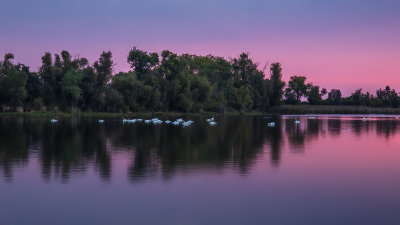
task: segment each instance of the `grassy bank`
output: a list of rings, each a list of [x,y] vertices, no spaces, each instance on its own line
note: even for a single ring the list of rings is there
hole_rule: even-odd
[[[254,111],[244,113],[242,112],[228,112],[224,115],[236,116],[241,115],[254,115],[277,114],[400,114],[400,108],[381,108],[361,106],[335,106],[313,105],[285,105],[271,108],[266,112]],[[192,113],[166,112],[153,112],[155,113],[147,112],[125,113],[110,113],[88,112],[81,112],[78,116],[85,117],[127,117],[125,118],[139,117],[172,116],[170,117],[193,116],[217,116],[220,114],[214,112]],[[69,113],[55,112],[1,112],[0,116],[30,117],[70,117],[73,115]]]
[[[160,116],[158,117],[167,116],[175,117],[188,116],[217,116],[220,114],[214,112],[192,113],[166,112],[146,112],[126,113],[122,113],[90,112],[82,112],[76,115],[83,117],[123,117],[129,118],[138,117],[151,117]],[[51,112],[0,112],[0,117],[40,117],[71,117],[72,115],[71,113]],[[250,112],[245,115],[262,115],[262,112]],[[243,115],[243,113],[237,112],[230,112],[226,115]]]
[[[400,114],[400,108],[381,108],[361,106],[336,106],[314,105],[285,105],[277,107],[273,107],[267,111],[270,114]]]
[[[71,115],[70,113],[54,112],[0,112],[0,116],[7,117],[7,116],[20,117],[70,117]]]

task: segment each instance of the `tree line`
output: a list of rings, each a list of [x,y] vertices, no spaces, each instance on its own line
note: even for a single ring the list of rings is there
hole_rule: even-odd
[[[381,107],[398,107],[400,103],[399,94],[388,86],[377,91],[375,95],[368,93],[363,93],[360,88],[347,97],[342,97],[341,90],[333,89],[329,92],[325,89],[307,82],[306,76],[292,76],[287,84],[282,79],[282,68],[280,63],[272,63],[269,67],[269,71],[260,70],[257,63],[252,60],[247,53],[241,53],[238,58],[228,59],[211,55],[203,56],[188,54],[178,54],[165,50],[159,54],[155,52],[146,52],[135,47],[130,50],[127,59],[131,69],[129,72],[120,72],[113,75],[113,64],[112,53],[108,51],[103,52],[97,60],[91,66],[86,58],[72,58],[69,52],[64,50],[59,54],[52,54],[47,52],[41,57],[42,63],[38,71],[33,72],[24,64],[13,62],[14,56],[11,52],[6,54],[0,64],[0,111],[15,111],[21,107],[24,111],[40,110],[69,112],[75,110],[90,112],[216,112],[223,113],[229,111],[247,112],[252,111],[266,111],[271,107],[283,104],[344,105],[361,105]]]
[[[363,94],[362,89],[355,90],[350,96],[344,97],[339,89],[331,89],[329,92],[325,89],[311,83],[306,83],[307,78],[304,76],[291,76],[284,93],[283,103],[292,105],[304,103],[314,105],[350,105],[359,106],[382,107],[400,107],[400,94],[396,92],[396,90],[386,86],[383,90],[382,88],[376,91],[376,95],[368,92],[364,93]],[[302,99],[306,99],[303,103]],[[323,99],[324,95],[326,99]]]

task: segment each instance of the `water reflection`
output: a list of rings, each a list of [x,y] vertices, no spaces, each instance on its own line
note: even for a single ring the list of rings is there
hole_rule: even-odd
[[[34,130],[33,133],[31,127],[24,127],[24,119],[13,120],[8,120],[2,119],[0,125],[0,165],[5,178],[8,180],[12,179],[12,172],[14,167],[19,167],[24,165],[28,162],[29,156],[29,151],[30,147],[34,147],[34,140],[33,140],[36,136]]]
[[[329,120],[328,121],[328,131],[330,136],[339,136],[341,132],[342,128],[341,121],[340,119],[331,119]]]
[[[396,136],[400,125],[399,119],[373,119],[366,121],[356,118],[336,118],[324,117],[313,119],[305,117],[299,117],[300,124],[295,124],[295,117],[281,117],[269,118],[249,116],[245,117],[226,117],[219,120],[217,127],[210,127],[202,117],[194,117],[195,123],[192,127],[185,128],[166,125],[155,126],[142,124],[122,124],[120,119],[109,119],[103,124],[99,124],[96,119],[90,119],[72,120],[68,118],[61,119],[55,124],[50,123],[48,119],[38,118],[0,118],[0,170],[5,180],[11,182],[13,178],[13,171],[26,166],[29,161],[36,161],[40,167],[43,180],[47,182],[57,179],[67,183],[71,176],[93,170],[105,181],[112,179],[112,164],[118,164],[121,157],[130,160],[126,173],[129,180],[137,182],[153,176],[159,176],[167,180],[179,172],[186,173],[198,170],[212,170],[216,171],[231,168],[239,174],[246,175],[258,159],[268,154],[271,166],[278,167],[281,161],[285,160],[282,156],[282,149],[286,147],[292,154],[305,154],[308,144],[323,137],[340,137],[344,131],[348,135],[360,136],[375,132],[378,137],[384,138],[389,141]],[[269,127],[265,125],[270,121],[276,121],[276,127]]]

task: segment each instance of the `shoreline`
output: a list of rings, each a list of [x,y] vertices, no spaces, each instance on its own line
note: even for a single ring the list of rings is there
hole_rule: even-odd
[[[273,107],[265,112],[258,111],[242,112],[228,112],[224,115],[231,116],[235,116],[246,115],[251,116],[274,115],[297,115],[320,114],[328,115],[329,114],[358,115],[396,115],[400,114],[400,108],[379,108],[363,106],[339,106],[317,105],[281,105],[283,106]],[[153,112],[120,113],[98,112],[82,112],[73,116],[80,117],[128,117],[126,118],[135,117],[168,116],[218,116],[220,113],[213,112],[191,113],[169,112]],[[5,117],[9,116],[14,117],[72,117],[73,114],[61,112],[44,112],[35,111],[31,112],[0,112],[0,117]]]
[[[377,107],[359,106],[335,105],[334,106],[328,105],[309,105],[303,104],[305,105],[284,105],[277,107],[273,107],[268,110],[268,114],[290,115],[301,114],[299,115],[314,114],[338,114],[359,115],[380,115],[378,114],[387,115],[395,115],[400,114],[400,108]]]

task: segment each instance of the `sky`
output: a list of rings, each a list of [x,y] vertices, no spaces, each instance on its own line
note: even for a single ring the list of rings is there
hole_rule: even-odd
[[[178,53],[188,53],[202,55],[212,54],[230,59],[236,57],[242,52],[248,52],[251,58],[259,64],[260,69],[273,62],[280,62],[283,67],[283,77],[286,82],[292,75],[302,75],[307,77],[309,81],[328,89],[341,89],[344,94],[349,94],[359,88],[372,92],[387,85],[400,91],[400,0],[225,0],[149,0],[143,1],[123,0],[0,0],[0,55],[10,52],[15,54],[15,62],[22,62],[35,71],[40,67],[41,59],[45,52],[58,53],[65,49],[75,57],[86,57],[92,63],[99,57],[102,51],[111,50],[115,61],[114,72],[129,71],[129,66],[126,60],[129,50],[134,46],[149,52],[160,52],[166,49]]]

